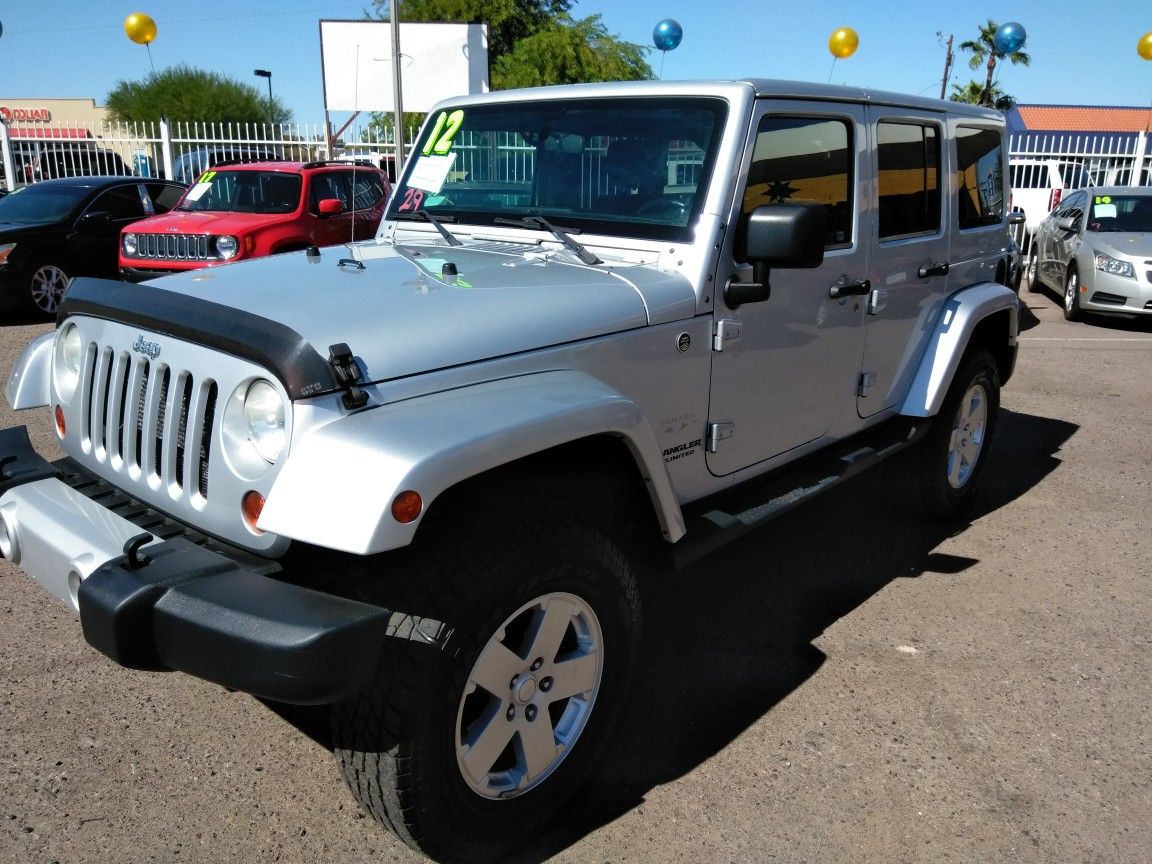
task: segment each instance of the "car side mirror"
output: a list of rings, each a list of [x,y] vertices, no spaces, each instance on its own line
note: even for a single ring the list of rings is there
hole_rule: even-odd
[[[1014,210],[1008,214],[1008,218],[1007,220],[1009,225],[1020,225],[1026,223],[1026,216],[1024,212],[1020,210]]]
[[[747,217],[742,248],[737,250],[737,256],[753,264],[753,281],[749,283],[729,280],[724,289],[725,303],[733,308],[743,303],[767,300],[771,292],[769,277],[771,267],[816,268],[823,262],[826,235],[827,213],[823,205],[781,203],[756,207]]]
[[[1079,230],[1079,219],[1074,217],[1065,217],[1057,221],[1057,228],[1061,231],[1071,233],[1073,233]]]
[[[332,215],[336,215],[344,212],[343,204],[339,199],[331,198],[326,199],[321,199],[318,203],[318,207],[320,215],[325,216]]]

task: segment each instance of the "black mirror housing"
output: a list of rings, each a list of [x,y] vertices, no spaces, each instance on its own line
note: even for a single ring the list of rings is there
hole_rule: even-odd
[[[827,216],[823,205],[782,203],[758,206],[748,215],[744,255],[745,260],[768,267],[813,268],[821,264],[824,256]]]

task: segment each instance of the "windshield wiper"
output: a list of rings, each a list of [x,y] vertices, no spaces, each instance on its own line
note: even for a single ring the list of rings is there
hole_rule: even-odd
[[[420,220],[429,222],[451,246],[459,246],[463,244],[443,226],[442,221],[456,222],[455,217],[449,216],[436,217],[423,208],[413,211],[395,214],[393,218],[402,219]]]
[[[493,222],[500,224],[547,230],[566,247],[575,253],[584,264],[595,265],[603,263],[596,255],[574,240],[567,232],[580,233],[579,229],[557,227],[541,216],[528,216],[518,219],[496,217]]]

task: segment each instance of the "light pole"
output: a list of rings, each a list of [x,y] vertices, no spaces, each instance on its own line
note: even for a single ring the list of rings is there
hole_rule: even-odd
[[[275,123],[272,92],[272,73],[270,70],[258,69],[254,69],[253,74],[258,77],[266,78],[268,82],[269,116],[269,123]]]

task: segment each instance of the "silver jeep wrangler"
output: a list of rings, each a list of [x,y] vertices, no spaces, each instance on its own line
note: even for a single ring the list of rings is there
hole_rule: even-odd
[[[173,275],[144,285],[76,278],[63,301],[56,330],[29,345],[7,384],[13,408],[49,406],[66,459],[51,464],[33,451],[24,427],[0,433],[0,551],[79,615],[86,641],[126,667],[178,670],[276,701],[330,705],[336,756],[359,803],[406,842],[440,860],[498,860],[556,816],[594,761],[626,696],[640,632],[637,567],[658,552],[680,565],[888,456],[899,454],[918,510],[948,517],[970,505],[989,455],[1002,385],[1012,374],[1017,348],[1017,299],[1009,287],[1004,118],[991,110],[894,94],[765,80],[610,84],[495,93],[447,101],[430,114],[374,240]]]

